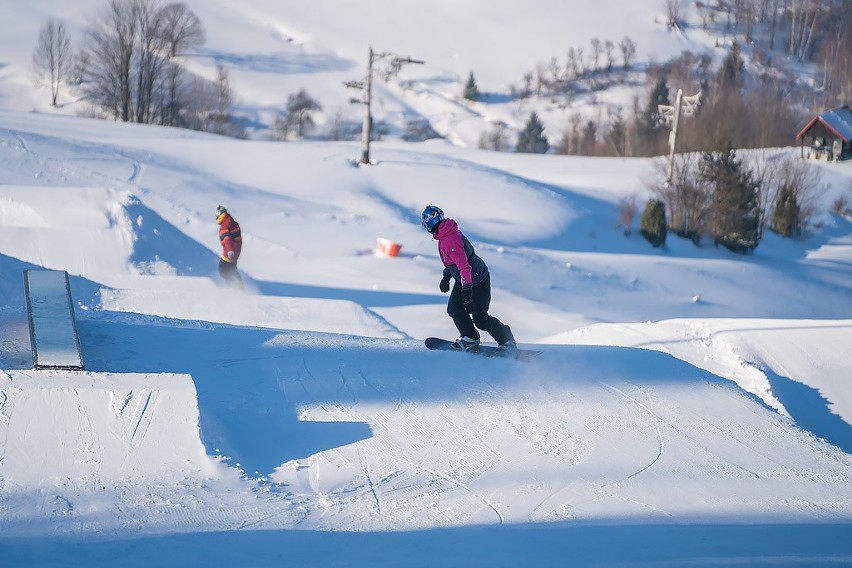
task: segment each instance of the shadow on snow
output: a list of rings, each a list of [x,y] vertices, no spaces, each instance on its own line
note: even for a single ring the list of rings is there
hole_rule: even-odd
[[[630,383],[709,382],[739,393],[768,409],[757,397],[744,393],[733,383],[661,352],[617,347],[544,346],[545,354],[539,361],[529,364],[479,358],[461,359],[461,354],[428,352],[420,341],[361,338],[350,336],[230,326],[115,313],[111,322],[101,316],[97,319],[80,319],[79,326],[87,370],[94,372],[133,373],[185,373],[191,375],[197,390],[202,440],[210,455],[224,454],[250,475],[266,475],[287,461],[306,458],[321,451],[350,444],[373,435],[369,424],[358,422],[317,422],[300,420],[299,412],[306,408],[347,411],[364,402],[384,402],[391,408],[403,397],[408,400],[457,402],[481,396],[482,385],[516,387],[528,381],[550,381],[578,386],[629,377]]]
[[[587,523],[535,524],[441,528],[401,532],[357,532],[286,530],[266,530],[194,533],[113,540],[53,539],[17,539],[2,543],[5,561],[15,565],[63,566],[85,565],[91,568],[113,566],[119,557],[124,568],[150,567],[152,558],[165,565],[187,568],[218,565],[359,567],[420,566],[468,567],[493,566],[667,566],[835,566],[852,564],[852,523],[840,520],[831,524],[782,524],[769,522],[736,523],[704,521],[693,524]]]

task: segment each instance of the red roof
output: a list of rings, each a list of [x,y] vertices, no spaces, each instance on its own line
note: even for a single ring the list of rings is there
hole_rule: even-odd
[[[817,116],[813,119],[797,134],[796,139],[801,139],[818,121],[843,141],[848,143],[852,138],[852,109],[847,105],[823,113]]]

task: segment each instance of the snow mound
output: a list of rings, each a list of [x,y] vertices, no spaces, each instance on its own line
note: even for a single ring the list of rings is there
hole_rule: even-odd
[[[188,478],[206,478],[216,475],[217,461],[208,456],[200,439],[198,406],[194,384],[189,376],[179,374],[85,373],[66,371],[10,371],[0,376],[3,394],[0,405],[0,483],[6,491],[34,489],[52,485],[82,484],[86,487],[123,483],[169,484]]]
[[[0,221],[5,229],[0,234],[0,250],[13,251],[16,259],[46,268],[65,270],[72,274],[120,274],[129,272],[128,262],[135,238],[133,228],[125,212],[125,206],[129,196],[128,192],[96,187],[64,187],[60,189],[42,186],[3,186],[3,196],[0,200],[0,207],[3,211]]]

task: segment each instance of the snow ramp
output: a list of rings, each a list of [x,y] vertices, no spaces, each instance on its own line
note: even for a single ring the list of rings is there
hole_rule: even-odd
[[[172,483],[182,479],[214,476],[218,461],[207,455],[200,438],[197,396],[191,376],[176,374],[119,374],[61,371],[23,370],[0,372],[0,485],[28,488],[42,487],[51,480],[61,483],[81,482],[94,485]]]

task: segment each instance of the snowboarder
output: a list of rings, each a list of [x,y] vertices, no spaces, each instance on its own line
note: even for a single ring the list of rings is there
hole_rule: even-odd
[[[240,255],[242,243],[240,226],[236,221],[229,213],[225,207],[219,205],[217,208],[217,215],[216,220],[219,227],[218,235],[223,251],[220,257],[219,268],[220,275],[227,283],[231,284],[242,285],[242,280],[237,270],[237,261]]]
[[[516,350],[516,343],[510,328],[495,317],[488,314],[491,297],[490,275],[486,264],[475,252],[470,242],[459,229],[456,221],[445,217],[442,209],[429,204],[422,213],[422,225],[438,242],[438,251],[444,266],[443,276],[440,282],[439,289],[444,293],[450,292],[450,278],[455,281],[448,300],[447,311],[461,335],[455,342],[454,347],[465,351],[476,350],[481,341],[478,328],[490,334],[497,342],[500,350],[510,354]]]

